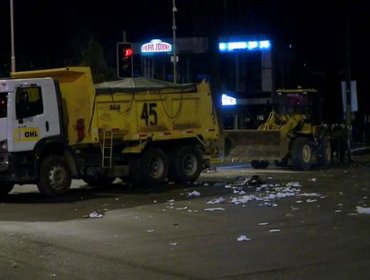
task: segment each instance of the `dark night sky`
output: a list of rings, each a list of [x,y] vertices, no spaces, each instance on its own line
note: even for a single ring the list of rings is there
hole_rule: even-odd
[[[307,0],[298,1],[292,0],[271,1],[243,0],[176,0],[178,8],[177,19],[177,36],[203,36],[216,31],[218,35],[251,33],[256,32],[268,34],[286,44],[292,44],[297,51],[299,62],[318,71],[323,71],[339,78],[344,77],[346,46],[346,14],[352,19],[350,32],[352,77],[362,82],[357,87],[369,89],[367,73],[370,60],[368,40],[370,23],[365,1],[347,1],[347,3]],[[97,1],[69,0],[58,1],[48,0],[13,0],[15,7],[15,27],[17,67],[26,66],[31,64],[35,67],[58,67],[65,62],[65,58],[86,47],[89,38],[93,37],[103,45],[106,56],[114,55],[116,42],[122,40],[122,31],[126,29],[128,41],[144,41],[157,37],[172,37],[172,0],[153,0],[130,1],[119,0]],[[0,4],[0,32],[1,36],[0,53],[0,66],[3,74],[10,66],[10,33],[9,0],[3,0]]]
[[[225,33],[241,33],[245,30],[258,29],[265,33],[277,36],[287,43],[292,43],[301,51],[302,55],[313,62],[322,61],[319,57],[325,55],[334,60],[344,51],[345,41],[345,12],[350,13],[352,22],[352,45],[354,53],[364,42],[365,21],[368,17],[365,7],[365,1],[351,1],[350,7],[340,4],[331,5],[322,1],[305,1],[283,0],[279,1],[217,0],[176,0],[179,11],[177,14],[178,36],[206,35],[209,27],[198,19],[200,17],[211,24],[226,15],[230,19],[218,24],[219,29]],[[75,34],[79,34],[80,40],[93,36],[100,42],[109,47],[122,38],[122,30],[126,30],[128,39],[134,41],[142,41],[155,37],[172,37],[172,0],[153,1],[149,0],[135,1],[113,0],[103,1],[65,0],[61,1],[43,0],[14,0],[15,10],[16,56],[24,54],[28,57],[52,54],[70,47],[70,41]],[[2,43],[0,47],[1,57],[9,51],[9,0],[3,0],[0,5]],[[238,24],[238,28],[226,26],[233,20]],[[204,27],[202,35],[201,27],[196,27],[198,23]],[[228,10],[223,10],[225,3]],[[208,7],[203,3],[210,3]],[[363,50],[363,54],[369,56]],[[355,63],[361,63],[362,59]]]

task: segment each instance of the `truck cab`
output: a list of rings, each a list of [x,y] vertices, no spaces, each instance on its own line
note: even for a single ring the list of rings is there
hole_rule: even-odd
[[[58,105],[59,104],[55,81],[50,78],[37,78],[33,79],[18,79],[0,80],[0,181],[4,180],[8,182],[16,181],[19,183],[27,183],[37,181],[37,174],[33,163],[38,156],[44,145],[49,141],[53,141],[58,138],[63,138],[63,134],[61,112]]]

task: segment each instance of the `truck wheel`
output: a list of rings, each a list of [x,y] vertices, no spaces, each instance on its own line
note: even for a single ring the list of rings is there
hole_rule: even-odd
[[[319,143],[319,147],[317,157],[317,161],[319,165],[326,166],[330,164],[332,159],[332,153],[330,141],[326,138],[324,139],[322,139]]]
[[[44,194],[50,196],[54,196],[63,194],[69,191],[71,183],[72,178],[70,169],[67,163],[62,156],[48,156],[42,161],[40,168],[40,176],[38,186],[39,191]]]
[[[99,177],[88,176],[83,178],[82,178],[84,182],[91,186],[108,186],[112,184],[115,179],[116,178],[110,177],[101,176]]]
[[[0,197],[6,196],[7,194],[11,192],[14,186],[14,184],[10,183],[1,183],[0,188]]]
[[[299,137],[294,140],[292,146],[291,154],[292,160],[292,164],[294,169],[303,171],[307,170],[311,167],[313,154],[312,143],[309,139],[303,137]]]
[[[174,180],[180,182],[192,182],[198,179],[199,176],[202,171],[202,156],[200,151],[190,146],[183,146],[173,151],[170,156],[169,177]]]
[[[155,148],[149,148],[145,150],[139,159],[136,163],[134,170],[136,169],[134,176],[135,176],[137,181],[142,182],[148,184],[157,184],[163,182],[167,176],[168,172],[168,160],[166,155],[161,149]],[[141,176],[140,180],[137,176]]]
[[[251,162],[251,166],[255,169],[265,169],[269,166],[269,162],[265,160],[252,160]]]

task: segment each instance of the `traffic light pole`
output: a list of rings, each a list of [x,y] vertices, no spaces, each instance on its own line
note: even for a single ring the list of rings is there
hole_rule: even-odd
[[[11,72],[15,72],[16,70],[15,50],[14,35],[14,11],[13,0],[10,0],[10,15],[11,33]]]
[[[176,3],[175,0],[173,0],[173,6],[172,10],[173,18],[173,23],[172,27],[173,33],[173,83],[177,84],[177,79],[176,62],[177,64],[176,57],[176,23],[175,14],[177,11]]]
[[[346,27],[346,79],[345,83],[346,105],[346,116],[347,138],[347,157],[348,161],[351,161],[351,153],[352,131],[352,106],[351,102],[352,97],[351,90],[351,64],[350,41],[350,18],[348,14],[347,18]]]

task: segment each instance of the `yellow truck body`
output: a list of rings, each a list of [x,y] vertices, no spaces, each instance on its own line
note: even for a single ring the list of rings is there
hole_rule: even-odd
[[[219,128],[212,101],[211,92],[208,84],[204,82],[197,85],[188,85],[153,88],[137,87],[125,88],[107,83],[94,85],[89,67],[68,67],[55,69],[18,72],[12,73],[12,78],[27,78],[50,77],[56,79],[59,83],[62,96],[66,123],[68,134],[69,145],[98,144],[101,140],[102,132],[107,130],[112,131],[114,138],[123,141],[131,141],[142,142],[149,139],[153,141],[162,140],[172,140],[195,137],[201,137],[202,141],[213,141],[218,140]],[[77,126],[83,126],[84,135],[82,139],[78,135]],[[125,151],[130,152],[129,147]]]

